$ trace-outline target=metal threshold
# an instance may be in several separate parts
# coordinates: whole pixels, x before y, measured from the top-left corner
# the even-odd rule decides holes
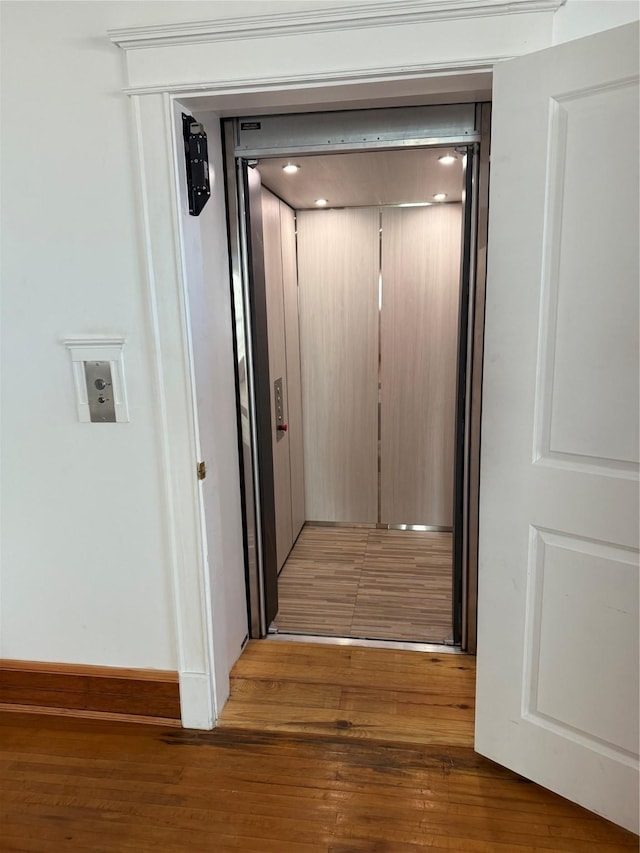
[[[279,633],[268,633],[266,640],[272,641],[281,641],[320,644],[371,648],[448,654],[464,654],[459,646],[433,643],[427,643],[374,639],[301,634]]]

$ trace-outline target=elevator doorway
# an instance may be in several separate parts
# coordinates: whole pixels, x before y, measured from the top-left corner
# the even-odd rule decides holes
[[[473,359],[468,337],[476,333],[475,299],[481,107],[463,105],[454,107],[367,111],[363,114],[323,114],[315,136],[308,117],[296,129],[295,116],[247,119],[226,122],[228,198],[239,229],[231,257],[237,259],[234,281],[240,417],[242,432],[250,622],[254,636],[264,636],[268,630],[301,635],[461,645],[468,611],[468,518],[471,433],[470,394]],[[361,120],[378,123],[374,141],[363,138]]]

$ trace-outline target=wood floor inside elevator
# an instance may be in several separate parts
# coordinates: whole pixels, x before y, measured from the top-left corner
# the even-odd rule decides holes
[[[278,583],[279,609],[275,622],[279,632],[316,635],[450,644],[452,637],[452,533],[379,529],[360,527],[330,527],[306,524],[281,572]]]

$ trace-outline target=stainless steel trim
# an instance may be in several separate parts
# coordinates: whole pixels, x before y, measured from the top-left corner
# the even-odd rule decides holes
[[[107,360],[91,360],[84,361],[84,369],[86,392],[91,422],[116,422],[115,398],[111,366],[111,362]]]
[[[363,528],[374,529],[378,526],[377,523],[371,522],[345,522],[323,521],[305,520],[305,526],[325,527],[348,528]]]
[[[473,371],[474,349],[473,345],[475,328],[476,300],[477,236],[479,153],[478,150],[472,160],[471,191],[471,222],[470,245],[471,261],[469,269],[467,344],[467,358],[465,382],[464,442],[463,446],[464,460],[463,470],[462,531],[462,604],[461,615],[462,645],[466,650],[468,637],[468,588],[469,520],[470,432],[472,401],[471,396]]]
[[[257,469],[253,367],[250,327],[250,312],[248,296],[248,260],[244,193],[242,179],[238,177],[233,149],[234,129],[232,121],[224,124],[226,163],[227,189],[227,213],[229,226],[230,260],[233,289],[233,314],[236,343],[236,359],[241,353],[237,366],[239,384],[244,371],[247,384],[247,407],[238,399],[242,453],[241,475],[243,482],[244,504],[243,510],[246,540],[250,632],[252,637],[259,637],[265,633],[265,612],[263,583],[261,567],[262,563],[259,494]],[[248,423],[248,437],[243,433],[242,424],[243,415]],[[238,284],[241,292],[241,300],[237,299]]]
[[[399,524],[364,522],[349,522],[317,521],[309,520],[305,521],[305,526],[345,528],[358,528],[379,529],[430,532],[452,532],[452,527],[444,526],[407,524]]]
[[[242,262],[242,285],[244,316],[244,324],[243,328],[245,341],[246,365],[250,418],[251,450],[251,467],[254,507],[255,505],[255,540],[258,617],[259,636],[264,636],[267,630],[262,547],[262,524],[258,459],[257,419],[255,397],[255,379],[251,327],[251,314],[249,284],[250,279],[248,266],[249,260],[247,225],[247,200],[245,194],[242,170],[243,166],[240,160],[237,164],[236,178],[238,193],[239,207],[238,211]],[[256,621],[252,611],[252,621]]]
[[[236,156],[264,156],[277,150],[283,154],[328,151],[343,151],[394,147],[399,149],[441,141],[447,144],[468,144],[471,138],[477,135],[475,124],[475,104],[462,104],[377,108],[366,110],[346,110],[323,112],[244,116],[238,118],[236,125]]]
[[[363,209],[369,209],[376,207],[382,210],[386,208],[398,208],[421,207],[436,206],[440,207],[452,204],[457,205],[461,205],[461,200],[450,200],[452,201],[436,202],[397,203],[369,205],[349,205],[348,210]],[[336,210],[345,209],[344,206],[333,206],[329,204],[321,209],[326,210]],[[318,209],[314,206],[313,208],[298,208],[298,210],[313,209]]]
[[[477,640],[478,542],[479,499],[480,487],[480,458],[482,391],[487,251],[490,145],[491,103],[479,104],[481,138],[477,189],[478,207],[476,258],[475,307],[473,349],[471,368],[472,375],[470,384],[471,406],[469,429],[469,458],[468,533],[466,585],[466,605],[463,612],[466,630],[463,636],[463,647],[470,653],[475,653]]]
[[[378,392],[377,407],[377,521],[380,525],[382,519],[382,476],[381,437],[382,371],[381,355],[382,351],[382,312],[383,290],[382,265],[382,209],[379,209],[379,253],[378,262],[379,266],[378,287],[378,369],[377,376],[378,380],[377,387]]]
[[[289,634],[281,633],[269,634],[266,641],[293,642],[342,646],[371,648],[446,654],[464,654],[458,646],[451,645],[387,640],[379,640],[344,637],[333,637],[317,635]]]
[[[464,145],[481,140],[479,134],[471,133],[463,136],[459,135],[447,137],[418,137],[398,143],[382,142],[375,142],[305,145],[290,146],[280,145],[271,149],[238,149],[238,155],[245,157],[256,157],[262,159],[267,159],[271,157],[278,157],[312,154],[335,153],[346,153],[364,150],[401,150],[406,148]]]

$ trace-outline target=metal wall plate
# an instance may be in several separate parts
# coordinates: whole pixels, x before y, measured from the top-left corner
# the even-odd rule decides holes
[[[373,149],[377,147],[405,147],[440,142],[450,144],[466,144],[472,139],[479,138],[475,126],[475,104],[458,104],[361,110],[243,117],[236,120],[235,154],[241,156],[264,156],[275,152],[282,156],[291,152],[308,152],[328,150],[353,150],[362,148]]]
[[[92,422],[116,422],[116,417],[111,366],[110,361],[86,361],[84,363],[90,418]]]

